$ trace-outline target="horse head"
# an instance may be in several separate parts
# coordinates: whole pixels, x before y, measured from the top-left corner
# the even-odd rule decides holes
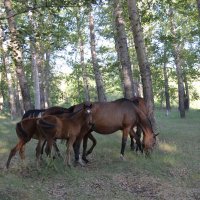
[[[94,124],[92,122],[92,103],[88,102],[85,102],[83,105],[83,109],[87,117],[89,125],[90,125]]]
[[[150,154],[153,150],[153,149],[156,145],[156,138],[159,134],[160,133],[154,134],[152,131],[152,134],[145,135],[143,141],[143,145],[142,145],[146,156],[149,156]]]

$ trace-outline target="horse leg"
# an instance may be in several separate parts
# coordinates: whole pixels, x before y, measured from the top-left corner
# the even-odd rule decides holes
[[[72,137],[68,139],[67,143],[67,147],[65,160],[65,164],[67,164],[70,168],[71,166],[71,153],[73,149],[73,145],[74,143],[76,138],[74,137]]]
[[[21,159],[24,160],[25,158],[25,145],[23,145],[19,150],[19,154]]]
[[[135,148],[134,142],[134,138],[130,133],[131,145],[130,143],[131,150],[133,150],[134,152]]]
[[[82,159],[86,162],[84,163],[88,163],[89,162],[86,157],[87,156],[86,152],[87,148],[87,143],[89,134],[88,136],[88,134],[84,136],[83,141],[83,148]]]
[[[16,152],[20,150],[23,146],[24,144],[25,146],[26,141],[25,141],[21,139],[20,140],[14,148],[12,149],[11,149],[6,165],[7,170],[9,167],[10,162],[13,156],[15,156]]]
[[[120,157],[123,161],[124,159],[124,153],[126,145],[128,134],[129,136],[130,128],[124,128],[123,131],[122,141],[121,148],[121,153]]]
[[[40,165],[41,155],[42,147],[41,146],[42,140],[40,137],[36,148],[36,165],[38,170]],[[44,145],[45,140],[43,143]]]
[[[80,147],[82,139],[82,137],[80,137],[75,140],[77,141],[75,141],[73,146],[75,155],[75,165],[77,163],[81,165],[82,166],[86,165],[84,164],[81,157],[80,156]]]
[[[41,151],[41,155],[43,155],[44,149],[44,147],[47,141],[45,139],[42,145]],[[46,149],[45,147],[45,151],[46,153]]]
[[[142,146],[140,138],[141,140],[141,133],[142,131],[140,127],[138,126],[137,125],[137,130],[135,134],[136,144],[137,144],[136,151],[137,153],[138,149],[142,152],[140,153],[143,153],[143,149]]]
[[[59,149],[56,143],[56,139],[54,139],[53,146],[57,156],[61,158],[62,157]]]
[[[92,153],[93,150],[97,143],[97,142],[94,136],[90,133],[88,136],[89,139],[92,140],[93,144],[89,150],[87,151],[86,156]]]

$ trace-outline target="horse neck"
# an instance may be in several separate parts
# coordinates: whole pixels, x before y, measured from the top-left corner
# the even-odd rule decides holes
[[[139,119],[139,124],[141,127],[144,133],[144,135],[153,135],[153,132],[149,118],[146,116],[145,115],[145,114],[138,109],[137,110],[137,111]]]
[[[76,121],[78,120],[81,124],[87,120],[88,118],[88,117],[83,108],[82,109],[75,112],[76,113],[72,113],[68,116],[69,118],[70,119]]]

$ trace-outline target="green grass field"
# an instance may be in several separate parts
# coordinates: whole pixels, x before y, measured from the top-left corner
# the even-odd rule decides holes
[[[5,164],[10,150],[18,141],[15,131],[15,125],[16,121],[13,122],[6,118],[0,117],[0,199],[5,200],[27,200],[44,199],[64,200],[72,199],[76,200],[93,199],[106,200],[121,199],[125,200],[136,199],[153,199],[179,200],[188,199],[200,199],[200,110],[192,110],[186,113],[186,119],[180,119],[178,112],[174,110],[167,118],[163,111],[157,111],[156,114],[160,134],[158,144],[151,157],[151,159],[147,158],[140,154],[138,155],[130,150],[130,141],[128,142],[125,153],[126,157],[126,161],[120,160],[119,156],[121,141],[121,133],[119,132],[110,135],[104,136],[94,133],[98,143],[93,153],[89,158],[91,162],[85,167],[73,167],[70,169],[65,166],[62,159],[57,159],[50,163],[46,156],[43,156],[44,160],[40,171],[36,170],[35,151],[36,141],[33,140],[26,145],[26,165],[21,165],[18,153],[13,159],[12,158],[9,171],[5,170]],[[63,155],[65,155],[65,144],[58,141],[58,145]]]

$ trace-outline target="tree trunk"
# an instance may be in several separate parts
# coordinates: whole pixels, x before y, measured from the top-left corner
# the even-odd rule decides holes
[[[11,70],[9,65],[8,50],[7,45],[4,44],[4,36],[3,31],[0,24],[0,47],[2,50],[2,63],[4,67],[6,72],[6,76],[8,87],[9,104],[11,117],[12,120],[16,118],[17,116],[15,100],[14,92],[12,82]]]
[[[28,15],[29,17],[29,22],[32,28],[33,33],[32,34],[30,37],[30,41],[31,57],[32,74],[33,78],[34,92],[34,97],[35,109],[39,109],[41,108],[40,101],[40,88],[39,81],[38,64],[38,50],[36,45],[37,43],[36,39],[34,35],[35,31],[37,28],[34,20],[32,15],[34,14],[31,12],[30,11]]]
[[[90,11],[89,20],[90,37],[90,38],[91,51],[92,61],[95,77],[96,84],[98,96],[98,100],[101,102],[103,102],[107,101],[104,89],[103,81],[102,77],[97,60],[95,39],[94,26],[94,19],[92,14],[92,10]]]
[[[23,100],[23,103],[25,111],[26,111],[32,108],[30,95],[28,86],[27,81],[25,77],[23,66],[22,57],[22,50],[20,44],[18,40],[18,35],[13,15],[12,5],[11,4],[11,0],[4,0],[4,4],[7,16],[7,19],[9,27],[11,38],[11,46],[13,55],[13,59],[16,67],[16,71],[19,82]]]
[[[83,33],[81,29],[80,17],[78,13],[76,20],[77,18],[77,31],[79,39],[79,45],[80,57],[80,61],[82,69],[83,86],[84,91],[85,101],[89,102],[90,100],[90,98],[88,86],[88,77],[86,67],[84,60],[84,46]]]
[[[165,94],[166,106],[166,115],[168,115],[171,109],[170,100],[169,90],[168,77],[166,65],[167,64],[166,51],[165,46],[164,48],[164,63],[163,67],[164,81]]]
[[[122,73],[122,69],[120,59],[119,46],[117,41],[117,37],[116,36],[114,37],[115,43],[115,47],[117,54],[117,62],[119,63],[117,63],[119,74],[121,86],[121,89],[123,93],[123,96],[125,96],[125,89]]]
[[[200,0],[197,0],[197,5],[199,16],[200,19]]]
[[[180,47],[175,40],[176,36],[175,25],[173,19],[173,11],[171,7],[169,13],[170,21],[170,25],[171,33],[174,38],[174,40],[172,44],[173,46],[173,55],[175,60],[176,70],[178,82],[178,92],[179,106],[180,116],[181,118],[185,118],[184,98],[185,94],[184,89],[183,78],[183,74],[181,66],[180,49]]]
[[[151,121],[154,132],[156,132],[157,127],[155,118],[154,113],[154,104],[153,93],[151,77],[150,64],[149,64],[146,52],[143,35],[141,23],[140,23],[138,11],[137,12],[136,0],[128,0],[128,7],[129,17],[131,22],[131,26],[133,34],[135,45],[140,71],[143,87],[143,94],[149,110],[149,117]]]
[[[184,72],[184,77],[185,89],[184,104],[184,106],[185,110],[189,110],[190,106],[190,102],[189,89],[187,78],[187,76]]]
[[[130,58],[128,50],[127,38],[125,30],[125,22],[121,14],[122,13],[122,9],[120,4],[120,0],[114,0],[114,14],[115,20],[116,36],[117,48],[120,61],[122,68],[122,75],[124,90],[125,94],[125,98],[131,99],[134,95],[135,90],[134,89],[133,78],[132,74]]]
[[[50,52],[47,50],[46,49],[45,56],[46,54],[45,58],[46,56],[45,62],[44,69],[43,73],[47,75],[43,76],[44,92],[45,108],[47,108],[51,106],[50,95]]]

